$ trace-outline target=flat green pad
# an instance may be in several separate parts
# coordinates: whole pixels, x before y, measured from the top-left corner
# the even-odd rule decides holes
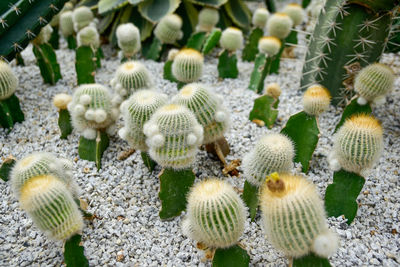
[[[97,58],[95,53],[90,46],[81,46],[76,49],[76,53],[75,66],[77,77],[77,81],[78,85],[91,83],[95,83],[95,73],[97,66]]]
[[[154,160],[153,161],[147,152],[141,152],[141,157],[143,161],[143,162],[150,172],[152,172],[155,168],[157,164]]]
[[[98,170],[101,168],[101,159],[104,152],[107,148],[109,145],[109,139],[108,135],[104,132],[98,132],[96,139],[90,140],[87,139],[82,136],[80,137],[78,149],[78,153],[80,158],[86,160],[95,162]]]
[[[89,264],[88,260],[84,254],[84,247],[80,245],[82,236],[78,234],[76,234],[66,241],[64,247],[64,261],[67,267],[85,267],[89,266]]]
[[[262,91],[264,83],[263,74],[267,62],[267,58],[265,54],[261,53],[260,54],[259,53],[255,59],[254,66],[254,67],[250,77],[250,82],[248,88],[248,89],[252,90],[256,92]]]
[[[58,64],[56,55],[51,45],[46,43],[39,45],[34,45],[32,50],[34,54],[38,64],[42,78],[43,78],[44,82],[53,85],[60,79],[62,78],[59,64]]]
[[[219,77],[222,78],[237,78],[238,74],[237,63],[237,58],[235,53],[230,54],[227,50],[224,50],[220,56],[219,59],[218,63],[218,67]]]
[[[276,109],[278,104],[279,100],[267,95],[265,95],[255,99],[253,108],[250,113],[249,116],[250,121],[253,121],[255,119],[263,121],[267,127],[271,129],[273,126],[277,118],[278,114],[278,110]]]
[[[172,82],[179,82],[174,76],[172,73],[172,67],[173,61],[171,60],[169,60],[165,62],[163,70],[164,70],[163,74],[163,78]]]
[[[3,128],[7,128],[9,129],[13,128],[14,124],[17,122],[22,122],[24,119],[24,115],[20,107],[19,99],[13,93],[13,95],[6,99],[2,100],[0,100],[0,124]]]
[[[286,135],[294,142],[295,150],[295,155],[294,162],[300,162],[302,165],[302,170],[305,174],[308,171],[312,155],[317,145],[319,138],[319,131],[316,118],[308,115],[303,111],[290,117],[285,127],[281,131],[281,133]]]
[[[144,46],[142,49],[142,54],[146,59],[150,59],[156,61],[160,58],[161,50],[162,52],[163,45],[160,40],[158,40],[155,36],[149,46]]]
[[[329,267],[331,266],[328,259],[320,257],[312,253],[309,254],[300,258],[297,258],[293,259],[293,267]]]
[[[348,219],[347,222],[349,225],[353,221],[357,213],[358,205],[356,200],[362,189],[365,182],[365,178],[357,174],[345,171],[346,170],[341,170],[334,173],[333,178],[333,183],[329,185],[326,190],[325,197],[325,206],[328,216],[332,216],[337,217],[343,215]]]
[[[242,197],[243,200],[249,209],[250,217],[253,222],[257,213],[258,207],[258,201],[259,203],[258,197],[259,187],[253,185],[246,180],[244,184],[243,192]]]
[[[220,39],[222,34],[221,30],[217,29],[213,29],[212,31],[207,37],[205,41],[202,49],[202,53],[205,55],[209,54],[217,45]]]
[[[263,30],[257,27],[252,30],[246,43],[242,53],[242,60],[244,61],[248,61],[250,62],[255,60],[256,56],[258,53],[258,44],[259,40],[263,35]]]
[[[160,188],[159,197],[161,201],[162,206],[159,215],[162,220],[171,219],[174,217],[179,216],[186,208],[187,201],[186,196],[194,182],[195,178],[195,175],[191,169],[175,170],[168,168],[162,171],[159,176],[160,180]]]
[[[212,267],[244,267],[249,266],[250,258],[250,257],[247,253],[247,251],[243,249],[239,246],[235,245],[226,249],[222,249],[220,248],[216,249],[212,263]]]
[[[207,32],[199,32],[191,35],[186,45],[187,48],[191,48],[196,50],[201,51],[201,50],[206,39]]]
[[[73,128],[71,124],[71,119],[69,111],[66,109],[61,109],[59,112],[58,124],[61,132],[61,134],[60,138],[63,139],[67,139],[68,135],[71,133]]]
[[[8,181],[10,177],[9,178],[10,173],[16,162],[14,159],[7,158],[3,163],[0,168],[0,179],[1,179],[6,182],[7,181]]]
[[[372,111],[370,104],[363,105],[359,105],[357,102],[357,99],[354,99],[346,106],[344,110],[341,118],[335,129],[335,132],[341,127],[346,120],[347,119],[354,115],[359,114],[370,114]]]

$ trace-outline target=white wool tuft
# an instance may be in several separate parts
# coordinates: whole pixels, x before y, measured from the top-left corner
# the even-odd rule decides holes
[[[328,258],[329,257],[337,250],[338,246],[338,242],[339,240],[337,234],[332,232],[328,229],[326,232],[316,237],[314,241],[313,247],[313,251],[318,255],[322,257]]]
[[[85,119],[90,120],[94,120],[95,118],[95,110],[91,109],[88,109],[85,113]]]
[[[107,118],[107,113],[102,109],[98,109],[95,111],[95,115],[94,118],[97,123],[101,123],[105,121]]]
[[[198,142],[196,135],[192,134],[189,134],[187,137],[187,143],[188,145],[192,145],[196,144],[197,140]]]
[[[368,103],[367,99],[363,98],[365,97],[360,96],[359,98],[358,96],[357,103],[360,105],[366,105]]]
[[[128,131],[127,130],[124,126],[123,128],[122,128],[118,131],[118,135],[119,135],[121,139],[126,140],[127,138]]]
[[[89,105],[91,101],[91,96],[86,94],[85,94],[81,96],[80,95],[79,102],[83,105]]]
[[[165,140],[164,136],[160,134],[158,134],[154,135],[151,139],[151,145],[155,147],[160,147],[164,145]]]
[[[82,133],[82,134],[84,137],[85,138],[91,140],[96,138],[96,130],[90,128],[86,128]]]
[[[339,171],[341,168],[341,166],[338,160],[334,158],[331,158],[329,161],[329,165],[331,169],[331,170],[335,171]]]
[[[217,122],[221,122],[225,121],[226,117],[226,114],[224,112],[220,111],[219,111],[218,112],[217,111],[215,115],[215,119]]]
[[[78,115],[82,115],[85,113],[85,109],[84,106],[83,106],[79,104],[77,104],[74,108],[73,113],[74,111],[74,114]]]

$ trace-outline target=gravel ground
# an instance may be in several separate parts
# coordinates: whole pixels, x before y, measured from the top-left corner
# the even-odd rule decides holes
[[[204,260],[204,252],[197,249],[195,242],[182,235],[180,227],[182,216],[166,222],[159,219],[158,214],[160,203],[158,198],[159,184],[157,176],[159,169],[150,174],[143,164],[138,152],[123,161],[117,159],[118,154],[127,149],[127,143],[116,136],[112,137],[109,147],[103,157],[102,168],[98,173],[94,163],[78,159],[78,135],[74,133],[66,140],[60,140],[57,122],[58,115],[50,100],[55,94],[65,92],[71,93],[75,85],[74,53],[65,49],[57,50],[58,60],[61,64],[63,78],[54,86],[44,85],[30,48],[23,53],[27,67],[11,66],[19,78],[20,85],[16,94],[20,99],[26,118],[24,122],[16,125],[10,134],[0,129],[0,148],[2,159],[10,154],[19,159],[34,151],[46,151],[55,153],[59,156],[74,159],[75,176],[82,189],[82,196],[89,204],[89,211],[96,214],[99,218],[87,223],[83,233],[85,252],[91,266],[207,266],[211,263]],[[400,164],[400,116],[400,79],[396,79],[395,89],[389,97],[387,104],[374,110],[374,114],[381,120],[384,128],[384,153],[376,167],[370,174],[359,198],[360,208],[354,222],[349,227],[342,218],[329,218],[329,225],[341,236],[340,248],[330,261],[335,266],[398,266],[400,262],[400,223],[399,207],[400,187],[398,171]],[[250,122],[247,118],[257,94],[247,90],[252,64],[239,62],[239,78],[220,81],[217,76],[217,59],[207,56],[202,81],[214,87],[216,91],[224,96],[225,104],[231,111],[233,124],[226,136],[232,151],[227,160],[242,158],[262,135],[268,132],[279,132],[291,115],[301,110],[301,92],[297,90],[302,66],[301,60],[283,59],[281,74],[269,76],[267,82],[279,82],[283,91],[280,100],[278,121],[273,129],[261,128]],[[50,241],[33,226],[12,195],[9,184],[0,181],[0,266],[58,266],[63,262],[62,242]],[[334,173],[329,170],[326,158],[332,146],[332,133],[342,111],[333,108],[319,119],[322,135],[312,161],[308,178],[316,184],[322,196]],[[282,266],[287,262],[283,255],[272,247],[264,238],[259,215],[254,223],[247,220],[244,234],[240,241],[250,253],[252,266]],[[194,168],[198,181],[214,175],[240,188],[244,185],[244,178],[226,177],[222,176],[220,163],[200,151]],[[151,72],[157,89],[171,96],[177,92],[176,85],[162,78],[163,63],[141,60]],[[107,85],[119,63],[118,58],[106,47],[107,59],[96,76],[97,82]],[[392,65],[396,73],[400,73],[400,59],[398,55],[385,55],[383,61]],[[304,52],[300,47],[296,52],[297,58],[301,58]]]

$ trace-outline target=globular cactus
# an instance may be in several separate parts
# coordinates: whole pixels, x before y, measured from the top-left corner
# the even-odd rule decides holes
[[[47,24],[46,26],[42,28],[40,32],[37,36],[32,42],[35,44],[39,45],[41,44],[48,43],[51,37],[52,31],[53,33],[53,28],[49,25],[51,24]]]
[[[172,65],[172,72],[175,78],[179,81],[185,83],[193,82],[199,79],[202,75],[204,59],[201,53],[194,49],[186,48],[181,50],[174,58]]]
[[[369,169],[378,161],[383,149],[383,130],[379,121],[370,115],[361,114],[359,115],[355,115],[347,119],[335,135],[333,151],[329,157],[329,162],[332,169],[336,171],[342,168],[347,171],[351,172],[360,173]]]
[[[157,25],[154,30],[154,34],[158,40],[159,39],[162,43],[169,44],[173,44],[178,40],[179,40],[183,37],[183,33],[181,29],[182,27],[182,20],[178,15],[174,14],[164,16]]]
[[[253,185],[258,187],[262,185],[268,175],[274,172],[290,172],[293,166],[294,148],[292,141],[284,135],[279,133],[272,133],[265,135],[257,142],[255,146],[243,159],[243,170],[247,181]]]
[[[124,123],[124,127],[119,130],[119,136],[123,139],[127,141],[132,148],[142,151],[147,151],[148,147],[146,143],[146,137],[143,132],[143,125],[147,122],[157,109],[166,104],[167,100],[167,96],[152,90],[139,90],[132,95],[128,100],[124,101],[121,105],[121,112]]]
[[[172,99],[172,103],[183,105],[190,109],[196,117],[198,122],[204,127],[203,144],[208,144],[214,142],[223,137],[223,135],[229,127],[230,123],[230,117],[228,111],[222,106],[222,97],[213,92],[205,85],[197,83],[193,83],[187,85],[180,90],[178,94]]]
[[[222,33],[220,41],[220,44],[223,49],[227,50],[232,52],[242,48],[243,44],[243,34],[241,30],[237,28],[231,27],[227,27]]]
[[[392,90],[395,77],[393,70],[389,67],[385,65],[379,63],[375,63],[368,66],[362,69],[357,75],[355,79],[354,88],[356,92],[360,95],[357,100],[360,105],[364,105],[368,102],[374,101],[376,103],[380,104],[385,102],[385,95]]]
[[[160,165],[165,168],[182,169],[189,167],[194,162],[198,147],[202,143],[203,137],[203,128],[197,121],[193,113],[189,110],[186,107],[174,104],[169,104],[158,109],[144,126],[143,130],[146,137],[146,142],[149,148],[149,155]]]
[[[287,5],[286,5],[282,11],[282,13],[284,13],[288,15],[292,20],[293,22],[293,26],[295,26],[299,25],[303,22],[304,16],[304,11],[300,4],[295,3],[291,3]]]
[[[263,93],[266,95],[273,97],[274,99],[278,99],[282,92],[281,88],[280,88],[279,84],[275,83],[269,83],[265,88]]]
[[[126,99],[136,91],[140,89],[148,89],[152,86],[150,73],[144,65],[137,61],[129,61],[122,64],[117,70],[115,76],[111,81],[111,85],[119,96],[115,101],[118,105],[122,99]]]
[[[7,99],[14,94],[18,86],[18,80],[17,78],[8,64],[3,61],[0,60],[0,101],[3,100]]]
[[[291,18],[285,13],[275,13],[268,19],[267,24],[267,29],[269,34],[283,40],[289,35],[293,26],[293,22]]]
[[[68,105],[68,109],[71,114],[72,123],[74,128],[79,132],[87,139],[96,139],[96,130],[113,130],[112,126],[119,115],[118,108],[112,105],[110,92],[107,88],[99,84],[84,84],[75,89],[72,100]]]
[[[119,48],[122,50],[125,57],[128,58],[132,57],[134,55],[140,50],[141,46],[141,41],[139,29],[133,24],[131,23],[127,23],[125,24],[121,24],[117,27],[116,34]]]
[[[283,174],[273,173],[266,183],[262,190],[260,197],[260,205],[262,214],[264,230],[268,239],[274,247],[284,252],[287,257],[301,257],[313,252],[319,256],[326,258],[330,256],[336,251],[338,244],[338,236],[329,230],[326,221],[323,203],[318,194],[314,185],[302,177],[289,174]]]
[[[41,175],[32,178],[27,181],[21,189],[21,193],[19,199],[21,207],[28,213],[37,227],[49,237],[56,240],[63,240],[67,239],[73,235],[82,231],[83,225],[82,215],[79,210],[71,194],[66,187],[65,184],[53,175]]]
[[[244,205],[241,199],[230,184],[224,181],[215,178],[199,182],[192,189],[188,196],[187,214],[182,223],[182,230],[185,235],[211,248],[227,248],[236,244],[243,233],[246,214]]]
[[[73,18],[73,14],[72,11],[66,11],[61,13],[59,20],[59,27],[63,36],[66,38],[74,34]]]
[[[273,36],[263,36],[258,42],[258,50],[259,52],[267,55],[267,57],[272,57],[278,54],[281,48],[282,44],[282,42],[277,38]]]
[[[62,93],[54,96],[53,101],[53,105],[59,109],[60,110],[62,110],[67,109],[68,104],[72,101],[72,97],[71,96],[67,94]]]
[[[264,29],[265,27],[270,14],[266,8],[257,8],[253,14],[252,19],[252,24],[256,27],[261,28],[259,29]]]
[[[303,105],[303,108],[306,113],[310,115],[317,116],[326,111],[329,107],[331,98],[329,90],[328,90],[324,87],[320,85],[314,85],[309,87],[305,93],[304,93],[302,101]]]
[[[197,31],[204,32],[211,32],[219,20],[219,14],[217,9],[206,7],[205,7],[199,12],[198,17],[198,24],[196,28]]]
[[[100,45],[100,38],[99,34],[97,30],[93,25],[90,25],[83,28],[78,32],[77,36],[77,40],[78,46],[88,46],[96,50]]]
[[[80,6],[73,10],[72,18],[73,20],[73,26],[76,33],[77,33],[82,29],[85,27],[90,25],[94,18],[94,16],[92,12],[89,7],[84,6]]]
[[[168,53],[167,57],[167,61],[173,61],[178,54],[180,50],[173,48],[169,50]]]

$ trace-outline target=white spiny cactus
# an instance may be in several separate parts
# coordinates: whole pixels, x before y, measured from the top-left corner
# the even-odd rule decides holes
[[[130,23],[125,23],[127,24],[120,24],[117,28],[116,34],[119,48],[123,51],[125,57],[131,57],[139,51],[141,47],[140,31],[139,30],[134,24]]]
[[[277,38],[273,36],[266,36],[261,38],[260,38],[258,42],[258,49],[260,53],[263,53],[267,55],[268,57],[272,57],[276,55],[280,50],[282,45],[281,41]]]
[[[203,65],[204,59],[201,53],[196,50],[188,48],[183,48],[185,49],[180,50],[178,54],[174,58],[172,65],[172,72],[175,78],[181,82],[185,82],[185,83],[197,81],[201,77],[203,69]]]
[[[282,40],[286,38],[290,33],[293,25],[293,21],[292,20],[287,14],[283,13],[275,13],[268,19],[267,23],[267,27],[269,34],[278,38]]]
[[[324,87],[320,85],[312,85],[307,89],[303,96],[302,102],[303,104],[303,108],[306,113],[310,115],[317,116],[324,112],[329,108],[331,97],[329,90],[328,90]]]
[[[269,15],[269,13],[267,9],[265,8],[257,8],[253,14],[252,19],[252,24],[257,27],[261,29],[264,29],[266,25]]]
[[[50,25],[51,24],[48,24],[42,28],[37,36],[32,42],[38,45],[46,43],[50,40],[53,29]]]
[[[220,44],[222,48],[232,52],[242,48],[243,46],[243,34],[241,30],[237,28],[233,27],[227,27],[222,33],[220,41]]]
[[[78,32],[77,36],[77,40],[78,46],[89,46],[93,48],[93,49],[97,49],[100,45],[100,36],[97,30],[94,26],[90,25],[83,28]]]
[[[73,10],[72,16],[73,24],[74,29],[77,34],[81,29],[83,29],[85,27],[90,25],[94,18],[94,16],[92,12],[89,7],[84,6],[80,6]]]
[[[170,44],[174,44],[175,42],[183,37],[183,33],[181,29],[182,25],[182,20],[179,16],[174,14],[170,14],[163,17],[157,25],[154,30],[154,34],[158,40],[159,39],[162,43]]]
[[[219,19],[219,14],[217,9],[206,7],[205,7],[199,12],[198,17],[198,24],[196,28],[197,31],[209,32],[212,31],[216,24],[218,23]]]
[[[278,99],[282,92],[281,88],[280,88],[279,84],[275,83],[269,83],[265,88],[263,93],[266,95],[273,97],[273,98]]]
[[[72,97],[71,96],[67,94],[62,93],[54,96],[53,101],[53,105],[59,109],[60,110],[67,109],[68,104],[72,101]]]
[[[18,80],[17,78],[8,64],[3,61],[0,60],[0,101],[8,98],[13,95],[16,90],[18,86]]]
[[[65,11],[60,15],[59,22],[59,27],[63,36],[66,37],[70,36],[74,34],[73,19],[72,20],[73,15],[72,11]]]
[[[287,5],[286,5],[282,11],[282,12],[287,14],[292,20],[293,22],[293,26],[295,26],[299,25],[303,22],[305,13],[303,9],[300,4],[295,3],[291,3]]]

